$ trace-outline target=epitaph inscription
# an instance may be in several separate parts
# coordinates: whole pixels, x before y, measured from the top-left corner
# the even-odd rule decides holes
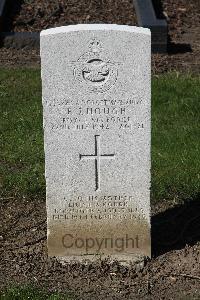
[[[151,53],[150,40],[150,33],[148,29],[127,26],[107,25],[77,25],[46,30],[41,33],[42,86],[44,119],[45,157],[45,167],[47,203],[48,250],[49,256],[55,256],[67,260],[77,259],[81,261],[86,258],[92,259],[98,255],[122,261],[133,261],[142,256],[150,256],[150,117],[150,57]]]

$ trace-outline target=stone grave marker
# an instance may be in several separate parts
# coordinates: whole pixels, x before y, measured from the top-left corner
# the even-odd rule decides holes
[[[42,89],[43,99],[45,163],[48,235],[48,252],[50,256],[54,256],[67,261],[103,258],[117,259],[121,262],[133,262],[142,257],[151,255],[150,236],[150,146],[151,142],[150,109],[150,89],[151,79],[150,64],[151,50],[150,31],[143,28],[119,25],[97,24],[89,25],[76,25],[44,30],[41,34]]]

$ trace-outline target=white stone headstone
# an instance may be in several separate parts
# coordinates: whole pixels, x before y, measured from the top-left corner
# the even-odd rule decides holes
[[[44,124],[45,158],[48,235],[48,251],[50,256],[55,256],[67,260],[79,260],[109,257],[123,262],[134,261],[143,256],[150,256],[151,251],[150,242],[150,146],[151,142],[150,109],[150,96],[151,74],[150,70],[151,52],[150,30],[144,28],[116,25],[96,25],[79,25],[56,28],[42,31],[41,36],[42,83]]]

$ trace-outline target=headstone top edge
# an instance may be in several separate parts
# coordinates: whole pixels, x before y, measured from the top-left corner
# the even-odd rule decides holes
[[[66,33],[80,31],[88,31],[92,30],[101,31],[121,31],[135,33],[143,34],[147,35],[151,35],[151,33],[150,29],[141,27],[125,25],[109,24],[78,24],[76,25],[72,25],[57,27],[48,29],[41,31],[40,36],[52,35],[62,33]]]

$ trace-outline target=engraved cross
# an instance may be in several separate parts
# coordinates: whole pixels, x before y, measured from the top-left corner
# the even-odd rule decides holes
[[[95,154],[84,155],[80,154],[79,156],[81,161],[82,160],[88,160],[92,159],[95,160],[95,185],[96,185],[95,189],[97,192],[100,188],[100,165],[101,159],[111,159],[115,158],[115,154],[101,154],[100,147],[100,135],[95,135]]]

